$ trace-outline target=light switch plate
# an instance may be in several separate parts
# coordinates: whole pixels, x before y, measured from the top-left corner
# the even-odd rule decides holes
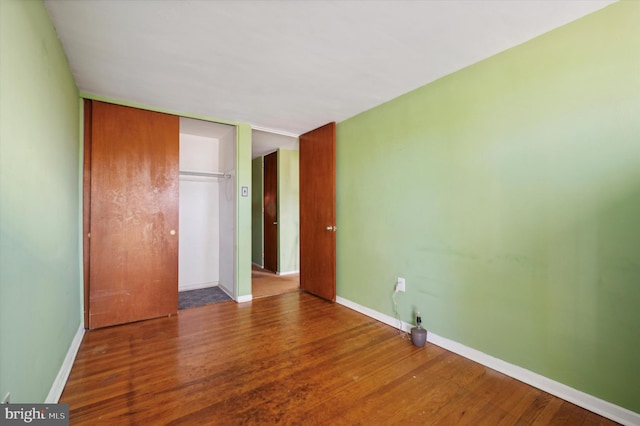
[[[247,197],[248,195],[248,187],[244,186],[243,186],[241,191],[242,195],[242,197]]]

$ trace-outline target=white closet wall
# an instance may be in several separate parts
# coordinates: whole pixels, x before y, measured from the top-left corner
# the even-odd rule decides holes
[[[189,290],[220,285],[220,189],[225,187],[225,178],[180,175],[179,230],[179,291]],[[180,133],[180,171],[192,171],[214,173],[221,171],[219,159],[220,143],[219,139]]]

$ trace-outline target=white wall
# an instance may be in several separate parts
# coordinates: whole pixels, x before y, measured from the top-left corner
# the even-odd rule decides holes
[[[208,287],[218,285],[220,281],[220,205],[220,189],[224,187],[224,180],[219,178],[186,176],[180,175],[179,244],[179,291]],[[180,133],[180,171],[219,172],[219,139]]]

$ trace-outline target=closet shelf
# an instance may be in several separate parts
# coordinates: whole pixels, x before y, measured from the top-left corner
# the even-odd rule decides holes
[[[189,176],[210,177],[214,177],[228,179],[232,176],[231,175],[227,173],[219,172],[209,172],[187,171],[181,171],[180,170],[179,175],[184,176]]]

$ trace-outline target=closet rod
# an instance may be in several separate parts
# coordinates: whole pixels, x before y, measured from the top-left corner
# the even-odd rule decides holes
[[[191,176],[212,177],[219,177],[227,179],[231,177],[231,175],[226,173],[218,172],[206,172],[186,171],[180,171],[179,174],[185,176]]]

